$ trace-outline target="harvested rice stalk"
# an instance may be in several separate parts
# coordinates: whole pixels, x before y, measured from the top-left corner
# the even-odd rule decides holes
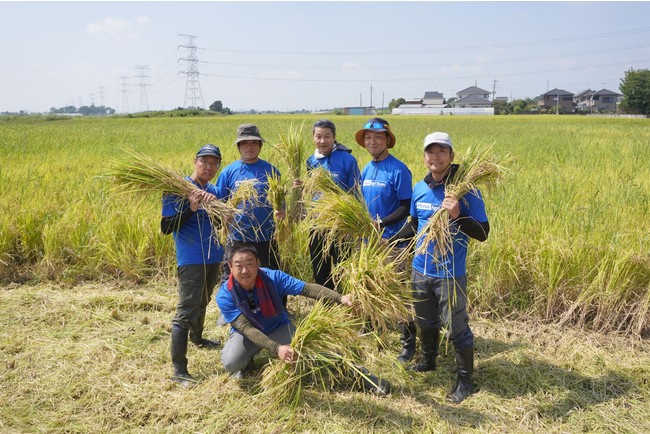
[[[496,184],[505,174],[507,170],[503,164],[508,158],[500,159],[492,153],[493,144],[485,147],[469,148],[455,173],[451,175],[445,185],[445,192],[460,199],[467,194],[477,191],[479,185],[490,187]],[[451,251],[453,244],[453,235],[451,231],[449,214],[446,209],[440,208],[428,221],[417,236],[423,239],[416,248],[416,254],[425,254],[430,244],[434,243],[436,255],[433,259],[443,261]]]
[[[286,210],[287,218],[291,224],[295,223],[300,220],[301,214],[301,193],[300,189],[290,187],[300,180],[304,164],[305,156],[307,147],[303,132],[304,122],[298,127],[291,123],[287,134],[279,133],[280,140],[276,143],[270,144],[279,154],[287,166],[284,177],[287,187],[285,188]]]
[[[359,322],[348,315],[343,306],[326,304],[319,300],[314,306],[308,315],[298,323],[291,344],[297,356],[295,363],[288,364],[275,358],[263,372],[261,384],[263,391],[259,396],[263,398],[270,409],[287,406],[294,408],[301,402],[305,389],[314,388],[328,390],[345,378],[349,378],[351,372],[359,372],[360,352],[355,344]]]
[[[330,174],[319,167],[307,183],[305,190],[309,193],[317,196],[317,200],[308,201],[305,206],[306,210],[306,216],[305,223],[310,232],[317,233],[323,237],[323,245],[326,252],[333,243],[340,247],[351,242],[356,246],[363,238],[371,243],[378,242],[381,235],[368,212],[365,204],[353,194],[345,192],[336,185],[332,179]]]
[[[409,276],[404,267],[400,267],[398,251],[390,245],[377,242],[365,242],[346,259],[335,266],[333,273],[337,287],[345,294],[350,294],[354,302],[353,309],[354,316],[364,321],[375,331],[381,334],[396,324],[408,321],[410,314]]]
[[[105,175],[110,176],[117,187],[123,187],[125,191],[140,193],[151,193],[175,195],[181,198],[188,198],[191,192],[200,189],[174,169],[164,165],[150,157],[130,150],[125,150],[123,158],[112,160]],[[214,235],[224,242],[228,224],[234,221],[237,214],[241,212],[237,208],[236,203],[248,195],[253,195],[248,188],[242,188],[242,192],[230,201],[226,202],[215,200],[201,205],[210,219],[213,227],[218,233]]]

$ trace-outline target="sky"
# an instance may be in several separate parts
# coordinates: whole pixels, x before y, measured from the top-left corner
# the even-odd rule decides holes
[[[439,91],[448,99],[467,87],[476,86],[508,99],[533,98],[557,87],[576,94],[586,89],[619,91],[621,79],[629,68],[650,70],[650,1],[504,2],[364,1],[287,2],[211,1],[192,2],[156,1],[134,2],[0,2],[0,112],[48,112],[51,107],[105,105],[122,112],[171,109],[191,105],[207,107],[218,99],[232,110],[323,110],[348,106],[386,106],[393,98],[421,98],[426,91]]]

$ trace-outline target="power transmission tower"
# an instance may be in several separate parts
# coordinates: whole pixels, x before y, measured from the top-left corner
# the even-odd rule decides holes
[[[122,90],[122,112],[124,113],[128,113],[129,111],[128,92],[127,77],[125,76],[118,77],[122,80],[121,84]]]
[[[146,80],[148,77],[145,72],[149,69],[148,66],[142,65],[137,65],[134,67],[140,71],[139,75],[140,99],[140,111],[148,111],[148,105],[146,89],[147,85]]]
[[[99,89],[99,103],[100,107],[104,107],[104,88],[105,87],[101,86],[97,89]]]
[[[185,73],[187,77],[184,103],[184,107],[189,108],[203,108],[204,104],[199,78],[200,74],[198,68],[199,61],[196,53],[198,48],[194,43],[195,35],[178,34],[179,36],[187,38],[187,43],[183,45],[179,45],[179,48],[185,48],[189,51],[187,56],[178,60],[187,62],[187,71],[180,73]]]

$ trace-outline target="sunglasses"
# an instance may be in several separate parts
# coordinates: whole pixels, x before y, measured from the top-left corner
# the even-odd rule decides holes
[[[366,124],[365,124],[363,128],[364,129],[389,129],[389,128],[388,124],[383,124],[379,122],[370,122]]]

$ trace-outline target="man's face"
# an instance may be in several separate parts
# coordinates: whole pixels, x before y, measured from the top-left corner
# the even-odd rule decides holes
[[[435,179],[440,179],[450,167],[454,157],[453,151],[448,147],[437,144],[429,145],[424,152],[424,162],[427,167]]]
[[[220,167],[221,161],[218,157],[212,156],[201,156],[195,158],[194,162],[194,166],[196,175],[196,179],[200,184],[204,185],[209,182],[214,178],[218,171]]]
[[[238,143],[238,148],[242,161],[246,163],[251,163],[256,162],[261,151],[262,142],[258,140],[244,140]]]
[[[335,139],[335,137],[330,128],[317,127],[314,129],[313,140],[315,145],[319,152],[324,155],[329,155],[332,151]]]
[[[249,290],[253,289],[258,274],[259,266],[258,260],[256,258],[251,252],[236,252],[228,263],[232,274],[235,280],[240,284],[242,288]]]
[[[386,132],[381,132],[366,130],[364,134],[364,143],[365,147],[370,154],[374,159],[378,159],[388,153],[388,137]]]

